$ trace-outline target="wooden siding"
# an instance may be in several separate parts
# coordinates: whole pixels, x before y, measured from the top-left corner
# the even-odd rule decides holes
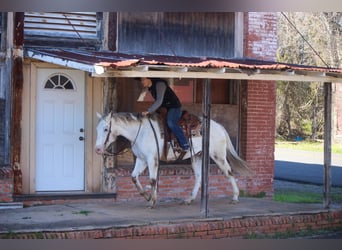
[[[54,13],[48,12],[44,13],[38,12],[25,12],[25,18],[24,22],[25,32],[25,39],[27,36],[50,37],[70,38],[85,39],[98,39],[97,30],[97,19],[96,12],[64,12]]]
[[[140,13],[119,13],[118,18],[119,25],[118,46],[118,51],[128,53],[145,53],[171,55],[175,56],[179,55],[200,57],[201,56],[210,57],[229,58],[234,56],[234,43],[235,13],[186,13],[182,12],[172,13]]]
[[[6,131],[5,133],[6,125],[5,115],[6,113],[6,100],[1,98],[0,99],[0,167],[5,163],[5,159],[7,151],[6,149],[5,151],[5,141]]]

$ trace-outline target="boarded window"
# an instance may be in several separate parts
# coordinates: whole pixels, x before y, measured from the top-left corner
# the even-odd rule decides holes
[[[218,13],[208,12],[210,13],[188,13],[184,12],[160,13],[155,12],[151,13],[137,12],[132,13],[119,13],[118,22],[119,20],[118,51],[126,53],[148,53],[178,56],[204,56],[208,57],[229,58],[234,56],[234,41],[235,19],[235,14],[226,12]]]
[[[38,41],[43,41],[43,45],[47,46],[59,42],[68,42],[79,44],[83,43],[86,45],[84,46],[93,44],[99,41],[100,34],[99,33],[99,26],[97,12],[25,12],[24,23],[24,29],[25,43],[29,45]]]

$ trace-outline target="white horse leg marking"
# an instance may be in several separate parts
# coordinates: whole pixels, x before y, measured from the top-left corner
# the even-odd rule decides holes
[[[193,187],[193,189],[189,197],[184,200],[184,203],[188,205],[196,198],[198,192],[201,185],[202,164],[202,160],[201,156],[194,156],[193,159],[192,164],[192,168],[194,172],[195,178],[195,183]]]
[[[154,208],[157,200],[157,183],[158,165],[158,161],[156,158],[152,158],[150,159],[149,160],[148,166],[149,172],[149,176],[151,188],[151,195],[150,204],[150,208]]]
[[[147,201],[150,201],[151,197],[151,195],[144,190],[139,180],[139,175],[144,171],[147,166],[145,162],[142,160],[138,158],[136,160],[134,169],[131,176],[132,176],[132,182],[134,183],[138,190],[139,194],[143,196]]]
[[[216,155],[213,155],[212,159],[214,160],[217,165],[228,179],[230,182],[232,186],[233,190],[233,194],[232,203],[235,204],[239,202],[239,190],[235,179],[232,173],[231,168],[226,158],[223,158]]]

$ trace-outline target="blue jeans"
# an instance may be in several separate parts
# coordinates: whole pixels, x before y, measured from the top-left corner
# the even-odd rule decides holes
[[[170,129],[177,139],[179,144],[182,149],[186,150],[189,148],[189,144],[181,128],[178,124],[178,122],[181,117],[182,112],[181,108],[171,108],[168,110],[167,117],[167,124]]]

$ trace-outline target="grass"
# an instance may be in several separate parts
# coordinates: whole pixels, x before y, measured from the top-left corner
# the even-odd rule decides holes
[[[89,213],[91,213],[91,211],[83,210],[79,211],[74,211],[73,214],[78,214],[88,216]]]
[[[323,194],[315,192],[301,192],[290,190],[282,190],[274,193],[274,200],[279,202],[302,203],[322,203],[323,199]],[[323,152],[324,148],[324,143],[320,141],[309,141],[309,140],[294,142],[292,141],[276,140],[275,145],[276,148],[286,148],[298,150],[317,152]],[[332,144],[331,149],[332,153],[337,154],[342,154],[342,145],[338,144]],[[332,193],[331,198],[332,202],[342,203],[342,193]]]
[[[274,195],[274,200],[278,202],[301,203],[322,203],[323,198],[321,194],[310,192],[302,192],[286,191],[282,191],[280,192],[276,192]]]
[[[323,193],[307,192],[289,191],[283,190],[281,191],[275,192],[274,196],[274,200],[278,202],[299,203],[322,203],[323,201]],[[333,193],[332,192],[331,197],[332,202],[337,203],[342,203],[342,194],[340,193]]]
[[[342,231],[342,227],[338,226],[339,227],[334,227],[322,229],[309,229],[297,231],[294,231],[288,230],[284,232],[276,232],[273,234],[261,234],[252,232],[248,234],[243,238],[248,239],[295,239],[306,238],[310,239],[321,238],[318,236],[323,236],[322,239],[324,239],[324,235],[334,234],[334,233]]]
[[[289,141],[276,140],[275,145],[276,148],[286,148],[299,150],[310,151],[319,152],[323,152],[324,148],[324,144],[323,142],[315,141],[301,141],[297,142]],[[338,154],[342,154],[342,145],[338,144],[332,144],[331,149],[332,153]]]

